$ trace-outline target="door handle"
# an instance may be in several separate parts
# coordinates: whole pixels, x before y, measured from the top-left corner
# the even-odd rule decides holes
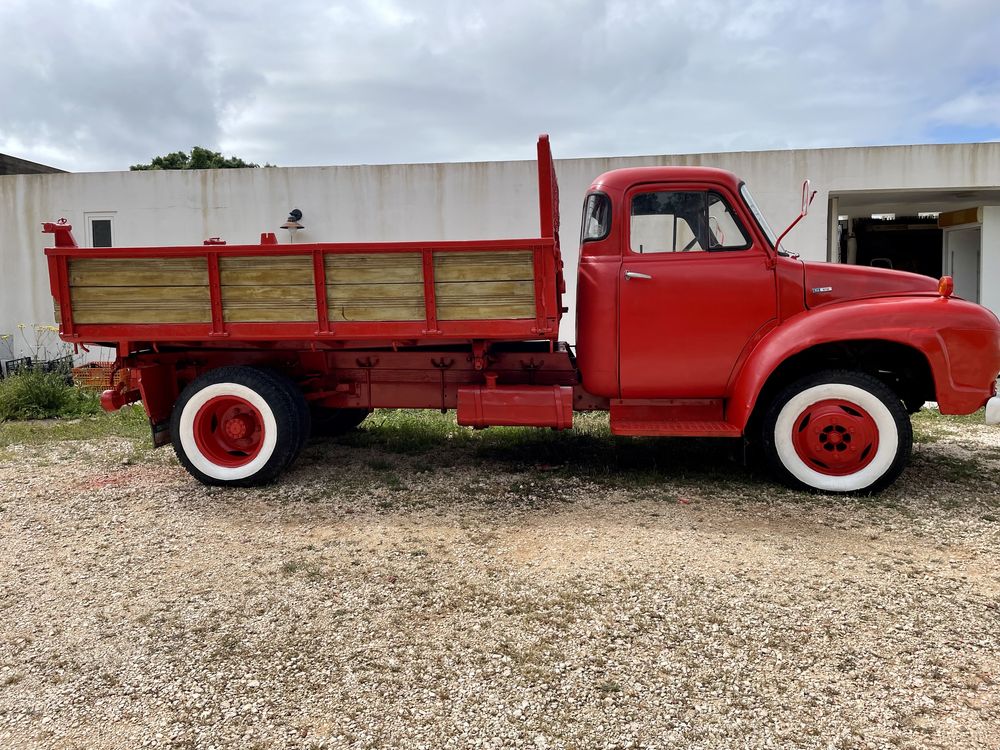
[[[625,270],[624,275],[626,280],[634,279],[645,279],[647,280],[652,279],[652,276],[648,274]]]

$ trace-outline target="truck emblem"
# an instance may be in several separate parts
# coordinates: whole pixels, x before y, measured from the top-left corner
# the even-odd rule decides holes
[[[820,293],[831,292],[833,288],[831,287],[818,287],[811,289],[812,293]]]

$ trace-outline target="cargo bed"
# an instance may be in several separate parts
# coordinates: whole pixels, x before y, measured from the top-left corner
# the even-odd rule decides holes
[[[405,342],[409,345],[478,340],[557,339],[564,286],[558,236],[558,192],[547,136],[537,143],[541,238],[437,242],[277,244],[274,234],[262,234],[260,245],[230,245],[210,240],[201,246],[129,248],[79,248],[66,223],[47,223],[43,230],[55,235],[55,246],[46,250],[56,319],[64,340],[117,346],[121,354],[151,345],[180,342],[230,346],[238,342],[330,342],[342,346],[367,342]]]

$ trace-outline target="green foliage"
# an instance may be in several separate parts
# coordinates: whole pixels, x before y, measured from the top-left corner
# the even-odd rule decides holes
[[[102,410],[76,418],[37,421],[10,421],[0,422],[0,461],[3,456],[3,449],[13,445],[37,445],[65,441],[92,441],[107,437],[121,437],[135,442],[142,447],[149,446],[149,424],[141,405],[131,405],[113,413],[107,413]]]
[[[261,165],[247,162],[238,157],[225,157],[219,152],[215,152],[195,145],[191,150],[190,154],[180,151],[170,153],[166,155],[153,158],[150,163],[133,165],[129,169],[133,171],[160,170],[185,170],[208,169],[247,168],[257,168]],[[266,167],[274,166],[265,163]]]
[[[45,373],[37,371],[27,371],[12,375],[0,381],[0,421],[39,419],[57,417],[76,417],[101,411],[97,396],[68,384],[66,373]]]

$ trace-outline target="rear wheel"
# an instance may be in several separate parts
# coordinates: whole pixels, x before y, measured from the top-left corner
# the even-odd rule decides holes
[[[308,412],[301,394],[292,382],[275,373],[249,367],[223,367],[203,374],[186,387],[174,407],[171,419],[172,442],[178,458],[188,471],[202,483],[214,485],[253,486],[272,482],[297,456],[302,447],[308,426]]]
[[[880,491],[892,483],[903,470],[911,452],[912,431],[906,408],[894,392],[880,380],[864,373],[848,371],[825,371],[804,378],[792,384],[779,394],[768,411],[763,424],[763,444],[772,468],[785,483],[826,492],[841,493],[853,492],[872,493]]]

